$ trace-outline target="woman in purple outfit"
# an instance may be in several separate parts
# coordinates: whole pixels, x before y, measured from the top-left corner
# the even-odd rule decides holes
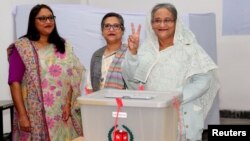
[[[55,17],[50,7],[43,4],[38,4],[32,8],[29,17],[29,21],[27,34],[14,42],[9,48],[9,82],[12,97],[15,107],[13,131],[13,141],[28,141],[32,140],[37,141],[66,141],[83,135],[82,130],[80,112],[79,107],[76,102],[76,98],[80,95],[80,85],[82,81],[82,77],[85,69],[73,52],[72,46],[59,36],[56,26]]]

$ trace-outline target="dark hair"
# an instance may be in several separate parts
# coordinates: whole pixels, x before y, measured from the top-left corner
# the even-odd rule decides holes
[[[176,9],[174,5],[170,3],[162,3],[155,5],[152,10],[151,13],[151,20],[153,20],[155,12],[159,9],[162,8],[164,8],[168,10],[172,13],[174,19],[176,22],[177,17],[177,13],[178,14]]]
[[[101,24],[101,29],[103,30],[105,20],[109,17],[116,17],[119,21],[121,26],[121,30],[124,31],[125,30],[123,17],[119,14],[118,13],[110,12],[111,13],[107,13],[102,19]]]
[[[48,6],[44,4],[38,4],[32,8],[30,12],[28,24],[28,29],[26,35],[22,36],[23,37],[27,37],[29,39],[33,41],[38,41],[40,38],[40,34],[37,29],[35,25],[35,19],[37,15],[43,7],[49,10],[52,14],[54,16],[52,9]],[[65,40],[61,37],[60,36],[57,30],[56,26],[56,22],[55,22],[53,31],[52,32],[49,36],[48,41],[49,43],[53,43],[58,51],[61,53],[64,53],[65,51]]]

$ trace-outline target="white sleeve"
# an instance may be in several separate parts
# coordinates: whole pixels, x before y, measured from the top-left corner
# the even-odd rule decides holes
[[[139,62],[138,60],[138,56],[136,55],[132,55],[129,50],[128,50],[125,55],[125,58],[123,62],[122,63],[122,74],[128,89],[132,89],[137,90],[138,88],[138,86],[139,82],[134,79],[134,75],[137,67],[138,67]]]
[[[209,73],[196,74],[192,76],[191,77],[189,83],[183,87],[183,104],[187,103],[196,99],[200,97],[209,89],[211,80],[212,80],[212,76],[211,72],[207,72]]]

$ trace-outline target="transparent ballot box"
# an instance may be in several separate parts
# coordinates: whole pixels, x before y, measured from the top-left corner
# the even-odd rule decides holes
[[[178,125],[178,109],[174,106],[173,101],[181,101],[182,97],[182,94],[178,92],[167,92],[145,91],[119,90],[115,90],[107,89],[105,90],[101,90],[88,95],[85,95],[78,98],[78,102],[80,103],[81,107],[82,120],[84,136],[84,141],[113,141],[114,133],[116,138],[122,137],[121,141],[177,141]],[[123,105],[118,113],[117,112],[118,107],[116,102],[116,98],[121,98]],[[117,116],[117,125],[115,129],[114,127]]]

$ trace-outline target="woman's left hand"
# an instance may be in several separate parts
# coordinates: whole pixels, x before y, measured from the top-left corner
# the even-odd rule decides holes
[[[71,105],[72,104],[68,103],[64,105],[63,110],[62,117],[63,121],[67,122],[66,121],[70,118],[69,117],[71,114]]]

